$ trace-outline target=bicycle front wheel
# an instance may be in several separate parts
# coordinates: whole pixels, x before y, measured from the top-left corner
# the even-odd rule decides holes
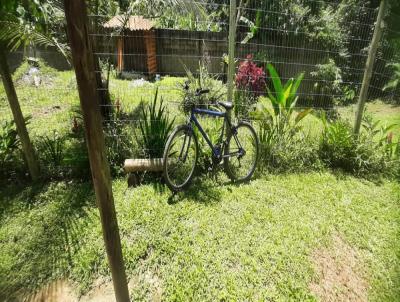
[[[176,128],[167,141],[164,151],[163,159],[164,177],[167,185],[171,190],[176,192],[181,190],[188,186],[193,176],[197,162],[198,154],[198,145],[197,140],[190,126],[186,125],[181,125]]]
[[[259,145],[258,138],[254,129],[248,122],[240,122],[238,126],[232,129],[231,133],[227,139],[224,154],[224,169],[229,178],[234,182],[239,183],[250,180],[255,171],[258,159]]]

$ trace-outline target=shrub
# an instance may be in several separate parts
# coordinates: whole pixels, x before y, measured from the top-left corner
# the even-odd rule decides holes
[[[6,121],[2,123],[0,130],[0,165],[3,167],[13,161],[15,157],[15,154],[19,148],[20,142],[15,128],[14,121]]]
[[[281,115],[286,116],[289,120],[294,110],[299,97],[296,94],[299,87],[303,79],[304,75],[303,73],[299,74],[296,79],[292,78],[290,79],[283,85],[278,73],[272,64],[268,64],[267,68],[270,74],[274,90],[273,92],[267,87],[268,94],[268,98],[270,101],[276,115]],[[299,116],[305,117],[311,110],[307,110]]]
[[[363,126],[359,136],[353,135],[353,129],[349,123],[340,119],[331,122],[323,118],[324,129],[321,140],[319,150],[321,160],[328,166],[332,168],[338,168],[356,175],[367,177],[392,173],[392,170],[396,168],[394,164],[398,159],[398,143],[394,143],[390,130],[396,125],[392,125],[385,127],[381,126],[379,122],[375,122],[369,115],[365,115],[363,119]]]
[[[170,119],[166,110],[166,108],[163,104],[163,98],[161,98],[159,106],[157,105],[158,95],[158,89],[157,89],[152,103],[146,106],[142,104],[142,110],[139,125],[139,131],[140,135],[136,135],[137,141],[139,146],[143,146],[144,156],[152,158],[161,158],[163,154],[164,148],[167,140],[173,127],[175,119]]]
[[[324,64],[320,64],[316,65],[316,70],[310,73],[312,77],[316,79],[314,86],[313,97],[316,106],[326,108],[331,108],[335,105],[347,105],[353,103],[356,96],[356,92],[354,87],[344,84],[343,73],[340,67],[338,67],[334,59],[328,57],[328,61]]]
[[[21,160],[22,156],[20,152],[20,143],[19,138],[16,131],[14,121],[5,121],[1,124],[0,131],[0,175],[2,179],[8,178],[18,171],[23,171],[23,161]]]
[[[53,130],[52,136],[49,135],[41,136],[39,140],[38,145],[39,152],[46,161],[49,164],[53,167],[59,167],[62,163],[64,155],[65,138],[60,135],[57,131]]]
[[[119,175],[123,173],[122,167],[125,159],[130,158],[135,150],[134,145],[134,130],[130,125],[126,123],[127,115],[123,112],[119,106],[117,106],[117,110],[114,110],[111,114],[110,118],[104,126],[105,142],[106,154],[109,162],[112,175]]]
[[[265,94],[266,82],[266,76],[264,70],[256,65],[253,61],[253,55],[248,55],[246,60],[240,63],[238,69],[235,79],[236,92],[235,93],[235,112],[239,115],[247,115],[251,106],[255,104],[259,96]]]
[[[268,96],[266,101],[261,100],[257,105],[256,109],[251,115],[259,121],[260,158],[261,166],[276,170],[296,170],[315,165],[318,161],[316,149],[309,135],[304,133],[299,122],[311,112],[311,108],[300,112],[294,117],[296,103],[298,98],[296,95],[297,90],[301,83],[304,74],[300,74],[296,79],[291,79],[283,86],[278,74],[273,66],[269,64],[268,68],[272,81],[274,91],[268,90]]]
[[[260,166],[262,170],[265,168],[269,170],[280,171],[293,171],[304,170],[318,165],[318,158],[317,145],[309,134],[305,133],[299,122],[310,112],[308,111],[301,112],[294,118],[282,113],[275,113],[269,104],[261,100],[257,105],[256,110],[252,114],[258,121],[259,126],[258,131],[260,146]]]
[[[27,176],[26,171],[25,158],[21,150],[21,143],[18,135],[16,129],[14,120],[8,121],[3,121],[0,126],[0,177],[1,180],[8,178],[8,179],[12,178],[14,181],[21,180],[26,176]],[[30,117],[25,118],[25,123],[28,124],[30,119]]]
[[[354,137],[353,130],[349,123],[341,119],[338,119],[332,122],[329,122],[323,117],[324,128],[319,149],[320,157],[325,164],[332,168],[340,168],[349,172],[354,172],[357,144]]]

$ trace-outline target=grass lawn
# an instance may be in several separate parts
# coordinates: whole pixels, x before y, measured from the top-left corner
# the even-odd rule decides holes
[[[170,192],[161,186],[148,185],[128,190],[125,179],[115,180],[113,184],[124,254],[132,298],[136,300],[151,300],[158,295],[167,301],[213,301],[217,300],[242,301],[314,300],[320,297],[337,299],[349,297],[351,293],[346,286],[359,295],[367,294],[370,301],[396,301],[400,295],[400,240],[398,231],[400,227],[400,184],[387,181],[377,184],[350,177],[328,173],[311,173],[272,176],[260,179],[239,187],[211,180],[197,180],[189,192],[172,198]],[[3,298],[19,289],[33,289],[53,279],[69,278],[77,291],[84,293],[100,277],[109,275],[97,210],[95,206],[93,193],[88,184],[58,182],[35,187],[1,189],[0,236],[0,293]],[[319,295],[315,288],[323,288],[324,277],[322,273],[325,262],[329,262],[329,256],[318,257],[325,250],[330,251],[334,260],[333,273],[342,265],[352,270],[348,281],[339,280],[335,287]],[[335,238],[340,238],[342,247]]]
[[[131,295],[133,300],[200,301],[288,301],[310,300],[397,301],[400,296],[400,183],[387,180],[377,183],[329,172],[262,176],[249,184],[238,187],[225,182],[223,174],[216,179],[197,179],[188,192],[174,197],[161,184],[148,184],[134,189],[128,188],[124,177],[114,180],[113,187]],[[0,301],[25,291],[30,292],[53,280],[68,280],[77,294],[85,294],[100,281],[108,283],[109,274],[94,195],[90,183],[73,181],[49,181],[35,186],[8,185],[0,188]],[[69,71],[57,73],[50,86],[35,87],[16,85],[23,113],[33,115],[28,128],[33,140],[54,130],[68,134],[72,124],[72,109],[79,105],[73,73]],[[173,115],[178,112],[179,91],[176,84],[183,82],[182,78],[165,77],[162,81],[134,88],[129,81],[113,79],[110,84],[111,94],[121,102],[124,112],[131,114],[135,112],[142,99],[147,102],[153,99],[155,88],[168,102],[168,109]],[[385,123],[400,123],[400,107],[374,102],[367,105],[368,112]],[[0,122],[11,118],[3,88],[0,84]],[[311,115],[301,122],[311,132],[320,129],[320,120]],[[351,119],[354,115],[353,106],[340,109],[340,114]],[[394,130],[400,136],[400,126]]]

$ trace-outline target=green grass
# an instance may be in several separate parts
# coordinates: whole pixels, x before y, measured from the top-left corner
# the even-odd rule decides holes
[[[368,293],[371,301],[396,301],[400,295],[400,184],[386,180],[378,184],[346,176],[324,172],[317,173],[264,176],[248,185],[239,187],[210,180],[197,180],[188,192],[174,198],[162,185],[144,185],[135,189],[127,189],[125,178],[114,181],[114,191],[128,276],[133,281],[130,290],[134,300],[150,299],[155,287],[162,288],[163,300],[228,301],[258,300],[316,300],[307,285],[318,277],[313,269],[311,255],[314,250],[332,244],[332,235],[337,234],[360,253],[360,260],[369,288]],[[29,187],[11,186],[0,188],[0,298],[8,297],[19,290],[32,290],[54,279],[69,278],[80,293],[86,292],[97,278],[109,275],[94,195],[90,184],[73,181],[66,182],[60,181]],[[28,128],[33,140],[54,130],[68,134],[72,124],[72,108],[79,104],[73,72],[57,72],[50,85],[37,88],[17,85],[17,91],[24,114],[33,116]],[[181,100],[177,86],[184,78],[166,77],[161,81],[138,88],[131,88],[130,81],[111,79],[110,90],[115,100],[119,100],[125,113],[134,120],[139,102],[152,100],[157,86],[165,100],[171,102],[168,109],[171,114],[179,114],[177,101]],[[400,123],[399,107],[377,102],[367,105],[370,114],[386,123]],[[304,128],[317,135],[322,125],[317,117],[311,115],[302,121]],[[11,118],[3,88],[0,84],[0,121]],[[352,106],[341,109],[340,114],[352,120],[354,114]],[[215,120],[210,120],[206,125],[211,126]],[[400,135],[399,126],[394,134]]]
[[[400,240],[398,231],[400,227],[400,184],[387,181],[377,184],[341,175],[310,173],[273,176],[259,179],[240,187],[199,179],[188,192],[175,197],[161,186],[145,185],[135,189],[128,189],[124,178],[114,181],[114,193],[128,278],[134,281],[130,289],[133,300],[150,299],[154,286],[161,287],[163,300],[215,301],[316,300],[307,285],[317,278],[313,269],[311,255],[315,249],[331,245],[332,235],[337,234],[360,253],[360,263],[369,286],[368,294],[371,301],[396,301],[400,294]],[[18,289],[33,289],[53,279],[65,277],[75,282],[76,289],[85,292],[98,277],[109,274],[103,245],[98,213],[94,203],[94,195],[88,184],[58,182],[38,187],[13,188],[1,190],[0,237],[0,293],[6,296]]]

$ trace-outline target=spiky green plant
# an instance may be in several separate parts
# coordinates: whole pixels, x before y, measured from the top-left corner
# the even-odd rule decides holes
[[[170,120],[166,108],[163,104],[163,98],[161,97],[159,106],[157,105],[158,95],[158,89],[157,89],[152,103],[146,105],[142,105],[141,120],[140,118],[139,124],[140,136],[137,137],[139,145],[144,147],[144,155],[153,158],[160,158],[162,156],[166,142],[173,127],[175,119]]]

